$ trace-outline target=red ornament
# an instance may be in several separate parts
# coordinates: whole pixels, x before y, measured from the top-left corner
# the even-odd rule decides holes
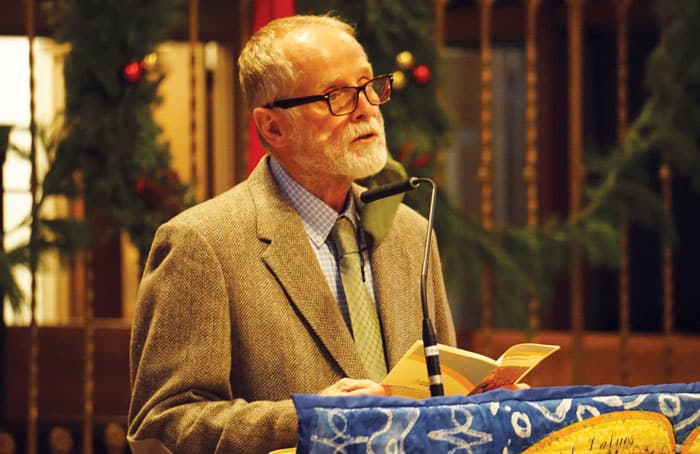
[[[173,169],[167,168],[155,174],[151,173],[141,175],[138,179],[135,186],[136,193],[143,202],[146,209],[166,213],[171,217],[184,209],[183,202],[179,193],[181,186],[179,177]]]
[[[158,206],[162,198],[161,189],[158,184],[158,182],[154,179],[152,175],[141,175],[137,181],[135,189],[137,194],[144,202],[147,209],[152,209]]]
[[[411,152],[415,147],[415,143],[412,141],[406,141],[408,142],[404,143],[398,151],[398,158],[400,162],[405,162],[406,159]]]
[[[132,61],[125,66],[122,71],[122,74],[125,80],[132,84],[140,81],[143,75],[145,65],[142,61],[140,62]]]
[[[138,195],[142,195],[145,193],[146,189],[146,182],[144,178],[145,177],[140,177],[137,182],[136,184],[136,188],[135,188]]]
[[[412,70],[412,74],[414,79],[417,84],[422,85],[426,85],[430,81],[431,77],[431,72],[429,68],[425,65],[416,65]]]
[[[420,168],[426,165],[430,162],[431,158],[429,154],[426,153],[417,157],[413,160],[412,165],[415,168]]]

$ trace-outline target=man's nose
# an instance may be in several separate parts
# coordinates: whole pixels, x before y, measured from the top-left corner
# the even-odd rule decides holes
[[[378,107],[371,104],[363,91],[358,93],[358,97],[357,104],[356,108],[352,115],[354,121],[363,120],[372,116]]]

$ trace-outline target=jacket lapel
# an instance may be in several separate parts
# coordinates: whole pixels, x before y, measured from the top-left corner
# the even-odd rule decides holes
[[[379,308],[385,342],[385,347],[389,368],[393,367],[415,341],[421,339],[422,319],[418,287],[420,272],[418,268],[402,266],[396,267],[395,245],[386,242],[379,245],[372,253],[372,271],[379,301]]]
[[[268,169],[267,157],[256,168],[248,180],[256,211],[258,238],[269,245],[261,257],[285,291],[291,304],[295,306],[311,331],[318,339],[346,376],[356,377],[365,376],[364,368],[354,348],[354,342],[344,322],[336,301],[331,292],[311,247],[301,219],[293,207],[286,202],[285,197],[279,190]]]

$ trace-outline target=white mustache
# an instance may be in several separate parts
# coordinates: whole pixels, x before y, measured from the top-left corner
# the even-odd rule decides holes
[[[350,142],[362,136],[373,134],[380,136],[383,130],[379,121],[375,118],[371,118],[366,122],[349,125],[343,133],[343,140],[346,142]]]

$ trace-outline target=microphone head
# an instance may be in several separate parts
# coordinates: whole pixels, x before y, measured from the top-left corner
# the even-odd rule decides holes
[[[412,177],[406,180],[394,183],[367,190],[360,195],[360,198],[363,203],[369,203],[387,197],[410,191],[418,187],[421,179],[414,177]]]

